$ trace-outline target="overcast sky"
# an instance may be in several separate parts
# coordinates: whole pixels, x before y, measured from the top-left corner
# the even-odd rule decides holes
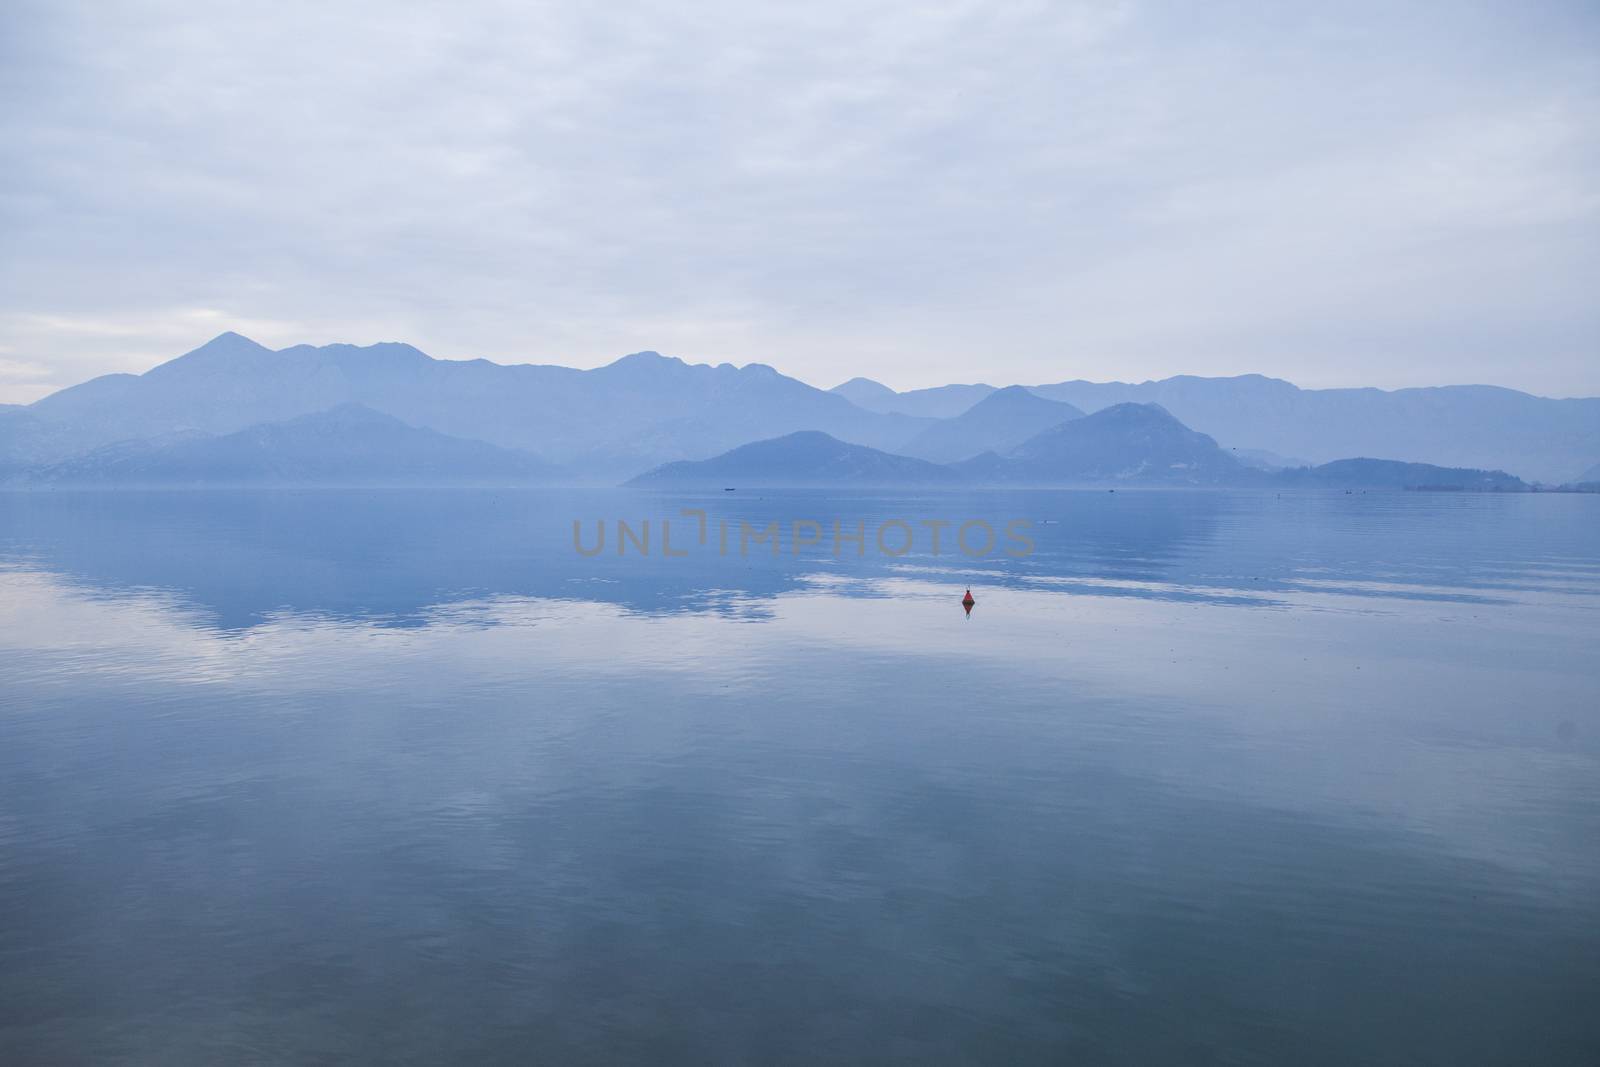
[[[406,340],[439,357],[597,365],[647,347],[695,361],[766,362],[823,387],[862,373],[901,389],[953,381],[1026,382],[1264,372],[1311,386],[1495,382],[1549,395],[1600,395],[1600,5],[1591,0],[1415,3],[732,2],[582,3],[95,2],[5,0],[0,26],[0,400],[25,401],[108,370],[142,371],[230,327],[271,345]]]

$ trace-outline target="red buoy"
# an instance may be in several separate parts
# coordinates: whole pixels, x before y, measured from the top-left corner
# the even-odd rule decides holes
[[[969,616],[976,602],[972,595],[970,588],[968,588],[961,603],[967,615]]]

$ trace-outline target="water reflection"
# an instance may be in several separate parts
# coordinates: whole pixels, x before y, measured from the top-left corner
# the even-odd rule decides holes
[[[237,494],[5,498],[0,529],[0,1044],[16,1062],[719,1062],[1585,1062],[1600,1033],[1577,993],[1599,983],[1600,670],[1591,648],[1600,600],[1600,526],[1588,500],[1121,493],[729,501],[625,494]],[[1038,551],[1023,561],[931,558],[578,559],[569,543],[572,517],[671,515],[685,505],[755,519],[816,517],[1033,517]],[[980,603],[970,618],[956,608],[968,584]]]
[[[253,626],[283,610],[417,625],[437,605],[500,595],[555,597],[617,604],[637,612],[726,611],[802,587],[820,576],[940,575],[953,583],[1017,587],[1035,583],[1060,591],[1218,602],[1258,601],[1310,589],[1386,599],[1409,597],[1486,604],[1515,589],[1585,587],[1600,572],[1591,556],[1593,520],[1585,508],[1553,497],[1432,497],[1420,494],[1002,493],[911,495],[788,493],[682,496],[626,492],[369,491],[365,492],[77,493],[0,494],[0,561],[29,565],[105,591],[163,590],[198,608],[224,630]],[[799,554],[783,551],[696,548],[683,558],[627,556],[609,550],[588,558],[573,549],[572,521],[674,519],[692,530],[683,508],[705,509],[712,523],[788,526],[798,518],[874,529],[886,521],[983,520],[1001,528],[1014,517],[1029,521],[1034,550],[1028,558],[969,558],[946,541],[936,558],[924,538],[904,557],[886,556],[870,543],[865,556],[832,553],[828,540]],[[842,583],[841,596],[874,595],[871,583]]]

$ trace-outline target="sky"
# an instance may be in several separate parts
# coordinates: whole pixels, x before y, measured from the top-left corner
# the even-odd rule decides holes
[[[595,366],[644,348],[703,362],[765,362],[823,388],[862,374],[902,389],[960,381],[1033,383],[1262,372],[1309,386],[1493,383],[1553,396],[1600,394],[1600,9],[1592,0],[1410,3],[872,2],[457,3],[6,0],[0,17],[0,402],[25,402],[101,373],[145,370],[231,328],[270,345],[405,340],[438,357]]]

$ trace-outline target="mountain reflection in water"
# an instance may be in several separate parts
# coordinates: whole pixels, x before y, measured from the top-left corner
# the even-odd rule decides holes
[[[1600,987],[1600,661],[1600,497],[1159,492],[911,494],[401,492],[0,494],[0,1049],[6,1062],[875,1062],[1588,1063],[1600,1037],[1584,991]],[[1025,558],[792,552],[581,557],[572,549],[572,520],[677,518],[684,507],[751,523],[1031,519],[1035,551]],[[970,586],[980,609],[955,610]]]

